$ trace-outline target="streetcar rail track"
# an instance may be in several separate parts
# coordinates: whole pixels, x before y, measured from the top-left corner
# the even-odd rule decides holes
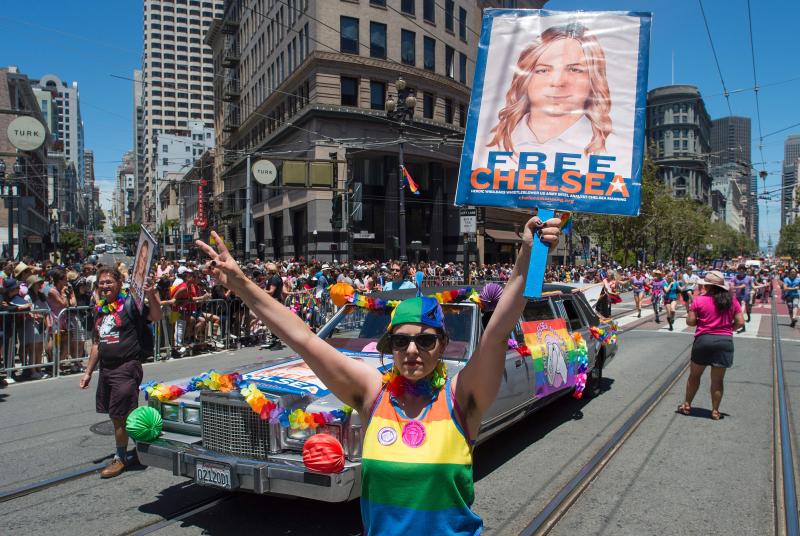
[[[92,461],[92,466],[84,467],[31,483],[0,493],[0,503],[6,502],[69,482],[78,479],[97,473],[106,466],[105,460],[112,456],[108,456]]]
[[[655,408],[689,367],[689,359],[683,360],[690,352],[690,348],[685,348],[677,358],[682,362],[671,371],[664,381],[634,412],[597,451],[594,455],[556,494],[530,523],[520,532],[520,536],[542,536],[550,532],[559,521],[605,467],[643,421]]]
[[[186,506],[173,513],[164,519],[153,522],[124,533],[123,536],[145,536],[159,531],[169,526],[176,524],[184,519],[200,513],[204,511],[215,507],[234,498],[236,494],[228,493],[220,493]]]
[[[774,442],[773,455],[774,473],[775,527],[777,535],[798,536],[800,532],[800,522],[798,518],[796,481],[795,483],[794,457],[788,410],[788,401],[785,386],[781,341],[777,317],[777,298],[773,295],[771,311],[772,338],[773,374],[773,432]]]

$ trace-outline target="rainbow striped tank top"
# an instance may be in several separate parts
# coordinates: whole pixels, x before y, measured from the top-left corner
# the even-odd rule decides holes
[[[403,434],[404,427],[410,420],[394,402],[384,387],[373,409],[363,440],[361,512],[366,536],[426,534],[447,535],[476,535],[482,532],[482,520],[469,509],[474,499],[472,464],[472,449],[455,417],[449,379],[431,403],[415,420],[424,427],[424,438],[421,442],[420,426],[412,423],[409,432],[416,430],[417,434]]]

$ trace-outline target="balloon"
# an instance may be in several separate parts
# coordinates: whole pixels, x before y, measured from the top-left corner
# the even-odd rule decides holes
[[[133,410],[129,415],[126,421],[126,429],[130,437],[137,441],[152,442],[161,434],[163,422],[160,414],[155,408],[148,406],[142,406]]]

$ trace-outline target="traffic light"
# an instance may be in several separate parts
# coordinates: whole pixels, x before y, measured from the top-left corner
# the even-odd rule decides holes
[[[342,229],[343,225],[342,198],[339,193],[334,193],[332,200],[332,215],[330,219],[330,222],[334,230],[338,230]]]

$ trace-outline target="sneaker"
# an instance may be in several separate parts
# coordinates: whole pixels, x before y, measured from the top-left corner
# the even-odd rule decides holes
[[[639,310],[638,313],[637,318],[641,318],[641,310]]]
[[[744,333],[746,330],[744,326],[742,327],[738,330],[737,329],[737,333]]]
[[[796,324],[797,320],[793,318],[790,323],[790,327],[794,328]]]
[[[125,469],[125,463],[119,458],[115,456],[114,458],[100,473],[101,478],[112,478],[120,475]]]

